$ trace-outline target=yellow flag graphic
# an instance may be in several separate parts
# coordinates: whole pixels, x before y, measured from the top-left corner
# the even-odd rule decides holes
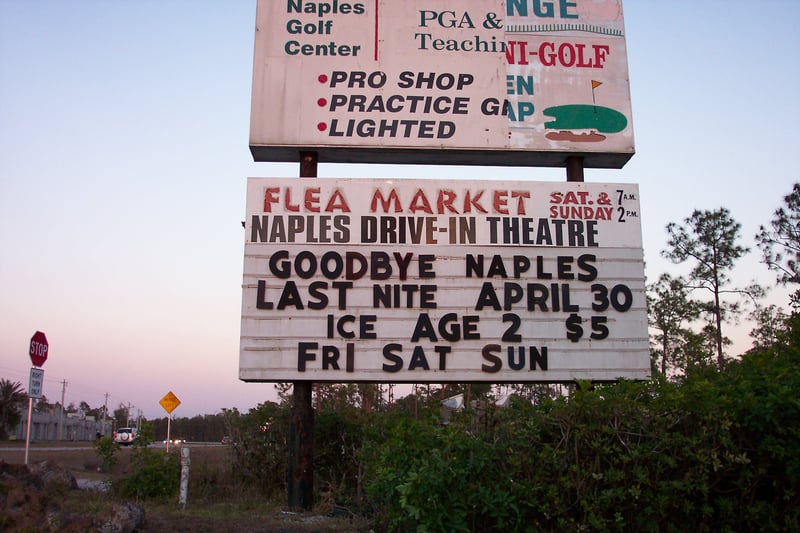
[[[591,80],[592,89],[594,89],[603,84],[602,83],[602,82],[594,80]]]

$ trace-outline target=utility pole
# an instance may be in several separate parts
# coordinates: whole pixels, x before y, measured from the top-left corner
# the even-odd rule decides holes
[[[63,431],[65,411],[64,403],[65,401],[65,392],[67,384],[67,380],[62,380],[61,407],[59,418],[59,424],[58,439],[63,441]]]
[[[105,393],[105,400],[103,413],[102,426],[102,430],[103,436],[106,436],[106,424],[107,410],[107,406],[109,395],[109,393]]]

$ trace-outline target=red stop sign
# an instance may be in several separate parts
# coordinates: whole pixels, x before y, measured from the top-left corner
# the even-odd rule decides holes
[[[47,359],[48,355],[49,345],[46,336],[43,332],[36,331],[30,341],[30,346],[29,355],[34,366],[41,367]]]

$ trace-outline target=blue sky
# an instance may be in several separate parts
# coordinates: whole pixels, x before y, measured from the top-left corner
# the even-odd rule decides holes
[[[110,408],[129,402],[150,418],[164,415],[157,401],[171,389],[183,402],[174,416],[214,413],[224,406],[246,409],[275,396],[271,384],[244,384],[237,379],[245,191],[247,176],[296,176],[297,164],[253,163],[248,145],[255,1],[145,0],[136,2],[0,0],[0,376],[27,384],[30,365],[26,347],[35,330],[46,331],[52,349],[45,368],[44,394],[52,401],[60,399],[62,381],[67,381],[66,401],[101,406],[108,392]],[[663,271],[682,272],[658,256],[666,240],[665,224],[687,217],[695,209],[727,207],[742,226],[742,244],[755,248],[753,237],[800,177],[792,164],[800,148],[800,60],[799,3],[794,0],[646,2],[624,1],[636,154],[622,170],[586,170],[586,181],[633,182],[640,186],[643,233],[648,278],[653,281]],[[563,169],[322,164],[322,177],[425,177],[526,180],[564,180]],[[754,252],[737,264],[734,279],[740,286],[754,279],[771,287],[775,281]],[[747,350],[749,325],[743,323],[725,330],[737,343],[732,352]],[[771,299],[784,306],[786,291],[775,290]]]

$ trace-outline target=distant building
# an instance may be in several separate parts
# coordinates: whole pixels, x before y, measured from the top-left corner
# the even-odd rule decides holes
[[[31,441],[54,441],[58,440],[75,441],[94,441],[97,437],[98,433],[102,436],[111,436],[113,425],[112,419],[107,419],[104,427],[103,420],[97,420],[92,416],[86,416],[81,413],[63,413],[59,407],[55,407],[45,412],[32,412],[31,417],[31,426],[30,437]],[[27,431],[27,413],[24,413],[20,424],[10,432],[10,436],[19,440],[25,440]],[[60,429],[59,424],[64,424]]]

